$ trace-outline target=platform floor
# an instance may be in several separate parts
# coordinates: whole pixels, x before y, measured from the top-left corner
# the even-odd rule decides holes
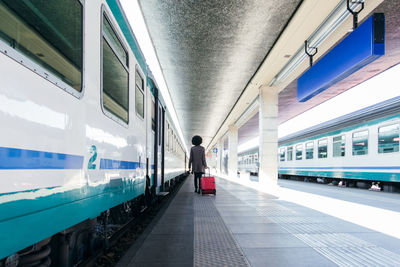
[[[287,201],[282,201],[275,197],[217,177],[217,195],[198,195],[193,192],[193,177],[189,176],[178,193],[167,208],[119,262],[118,266],[312,266],[400,266],[400,240]]]

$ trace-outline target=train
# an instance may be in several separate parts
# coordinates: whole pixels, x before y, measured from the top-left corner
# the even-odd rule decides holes
[[[279,139],[278,153],[277,157],[279,169],[278,170],[279,178],[286,178],[327,183],[331,183],[335,185],[351,186],[363,188],[373,188],[393,192],[399,190],[400,176],[399,128],[400,124],[400,97],[396,97],[306,129]],[[258,175],[258,147],[250,147],[239,155],[238,170],[242,172],[248,172]]]
[[[0,266],[76,266],[103,241],[107,239],[111,225],[121,224],[136,208],[141,210],[152,204],[157,195],[186,174],[187,157],[185,147],[178,134],[178,126],[174,122],[161,93],[118,0],[76,0],[28,1],[0,0],[0,122],[1,126],[0,137]]]

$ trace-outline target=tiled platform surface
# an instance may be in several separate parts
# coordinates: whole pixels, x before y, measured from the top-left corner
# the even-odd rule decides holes
[[[203,196],[193,193],[193,177],[189,176],[180,190],[165,212],[140,245],[135,244],[121,261],[119,266],[400,266],[400,240],[289,202],[282,201],[270,195],[221,179],[217,179],[217,196],[207,195]]]

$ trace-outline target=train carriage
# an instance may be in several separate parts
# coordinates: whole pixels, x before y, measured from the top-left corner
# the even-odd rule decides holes
[[[286,141],[282,140],[282,144],[279,149],[279,175],[292,175],[306,177],[315,177],[370,181],[379,181],[386,185],[384,189],[391,191],[396,188],[400,179],[400,173],[399,135],[400,119],[399,108],[400,98],[394,98],[323,124],[288,137]]]
[[[342,180],[342,184],[350,184],[361,187],[370,187],[372,182],[379,182],[385,191],[395,191],[399,190],[400,174],[399,129],[400,125],[400,98],[396,97],[310,128],[301,131],[279,139],[279,145],[277,158],[279,167],[278,173],[281,178],[291,178],[303,180],[320,181],[338,183]],[[239,154],[238,170],[258,174],[258,147],[250,147]]]
[[[109,210],[120,206],[128,211],[127,206],[143,198],[148,186],[156,193],[161,190],[165,182],[183,174],[185,170],[185,154],[162,98],[155,81],[150,85],[151,73],[119,4],[117,0],[97,1],[64,0],[48,1],[22,1],[0,0],[0,120],[2,127],[0,135],[0,241],[0,265],[20,250],[56,235],[60,247],[67,246],[64,241],[72,235],[78,240],[91,235],[93,240],[101,235],[92,224],[98,224],[99,216],[109,216]],[[69,244],[67,266],[75,264],[82,256],[79,251],[85,246],[76,241],[73,245]],[[167,122],[175,137],[173,160],[169,152],[165,155],[165,135]],[[164,175],[165,163],[174,162],[175,173]],[[152,115],[152,109],[157,111],[157,120]],[[48,257],[42,262],[49,264]],[[50,247],[42,242],[46,249]]]

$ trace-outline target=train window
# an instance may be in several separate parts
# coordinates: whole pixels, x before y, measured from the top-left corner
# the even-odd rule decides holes
[[[166,145],[168,151],[169,149],[169,133],[170,129],[168,121],[167,124],[167,132],[166,130],[167,134],[166,139]]]
[[[170,129],[169,138],[169,149],[171,152],[172,148],[172,129]]]
[[[121,42],[118,38],[104,13],[103,18],[102,62],[102,99],[104,108],[128,124],[129,98],[129,79],[127,53],[124,49]]]
[[[293,147],[287,147],[287,159],[288,161],[292,161],[293,159]]]
[[[352,154],[355,155],[364,155],[368,154],[368,130],[364,130],[366,131],[362,131],[353,133],[352,137],[353,137],[352,143],[353,147]]]
[[[306,144],[306,159],[313,159],[314,151],[314,144],[313,142],[309,142],[307,143]]]
[[[29,1],[2,0],[0,3],[0,39],[17,51],[37,64],[45,69],[44,73],[38,72],[35,67],[36,72],[50,80],[48,73],[52,73],[58,79],[69,85],[78,92],[82,91],[83,40],[83,8],[81,2],[77,0],[59,0],[47,1],[43,0]],[[17,61],[27,65],[20,57]],[[8,54],[12,57],[12,52]]]
[[[279,155],[280,161],[285,161],[285,148],[281,148],[280,151]]]
[[[171,137],[170,135],[171,141],[171,151],[173,151],[173,134],[174,132],[171,128]]]
[[[144,81],[140,74],[139,73],[137,69],[136,71],[136,76],[135,97],[135,101],[136,111],[139,116],[143,118],[144,118]]]
[[[345,155],[345,135],[343,135],[339,136],[333,137],[333,157],[344,157]]]
[[[156,116],[155,111],[155,102],[152,98],[151,111],[151,115],[152,125],[152,129],[154,132],[156,127],[155,114]]]
[[[302,144],[298,145],[296,147],[296,160],[302,160],[303,146]]]
[[[398,123],[393,125],[386,126],[378,128],[378,153],[387,153],[398,152],[399,150],[399,127]]]
[[[123,65],[128,66],[128,54],[122,44],[120,40],[115,32],[106,16],[104,14],[103,19],[103,36],[106,40],[110,47],[112,47],[113,51]]]
[[[318,158],[327,158],[327,139],[323,139],[318,141]]]
[[[171,152],[173,152],[174,146],[174,132],[175,131],[171,130]]]

